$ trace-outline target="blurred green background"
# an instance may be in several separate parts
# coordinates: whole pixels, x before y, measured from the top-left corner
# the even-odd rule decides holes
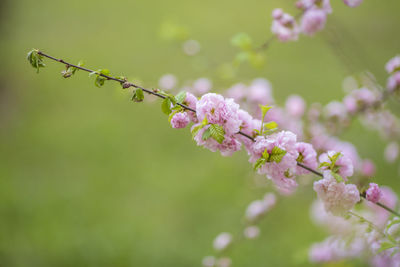
[[[227,81],[217,78],[214,66],[232,60],[237,50],[230,45],[230,39],[236,32],[247,32],[259,44],[270,36],[270,14],[274,7],[282,7],[294,14],[293,1],[223,0],[186,1],[172,0],[129,1],[125,0],[107,1],[1,0],[0,5],[0,48],[1,53],[0,78],[0,266],[199,266],[203,257],[212,253],[212,240],[221,231],[240,232],[244,210],[248,203],[272,189],[256,187],[245,151],[228,158],[196,147],[188,130],[172,130],[157,103],[133,104],[129,93],[110,83],[99,89],[94,86],[92,78],[81,72],[71,79],[64,80],[59,73],[63,69],[62,65],[46,60],[47,66],[38,76],[25,59],[27,51],[34,47],[55,56],[74,62],[84,59],[88,68],[108,68],[114,73],[140,78],[147,87],[157,86],[159,77],[166,73],[176,74],[181,81],[201,77],[213,77],[215,90],[220,90],[237,81],[247,82],[256,77],[264,77],[272,82],[276,99],[281,104],[290,93],[302,94],[308,103],[316,101],[326,103],[332,99],[342,99],[341,81],[349,74],[348,67],[355,72],[367,69],[374,73],[380,82],[385,83],[384,63],[400,51],[399,14],[400,2],[395,0],[377,1],[366,0],[359,8],[347,8],[341,1],[332,1],[334,12],[328,19],[328,31],[315,37],[301,37],[299,42],[287,44],[273,43],[266,54],[266,66],[258,70],[243,65],[234,80]],[[309,186],[301,188],[294,196],[279,199],[278,205],[261,224],[262,234],[259,239],[242,243],[229,252],[235,266],[309,266],[305,253],[310,243],[324,239],[326,233],[313,225],[309,217],[309,206],[315,196]],[[366,132],[358,123],[343,138],[356,144],[362,157],[375,159],[378,169],[376,181],[391,186],[400,193],[399,167],[382,161],[383,144],[375,132]],[[163,41],[159,35],[160,27],[167,20],[187,27],[190,37],[199,41],[203,47],[196,59],[183,55],[180,45]],[[340,56],[331,47],[332,40],[344,53]],[[358,263],[346,262],[346,267]]]

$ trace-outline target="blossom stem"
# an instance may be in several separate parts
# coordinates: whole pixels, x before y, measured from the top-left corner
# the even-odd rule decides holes
[[[38,54],[45,57],[68,66],[73,67],[77,69],[91,73],[96,72],[96,71],[76,65],[67,62],[61,59],[58,59],[54,57],[44,53],[38,50]],[[156,96],[160,98],[164,99],[167,97],[157,92],[154,88],[153,90],[147,89],[133,83],[129,83],[129,87],[132,87],[141,89],[148,94]],[[302,168],[313,173],[318,176],[323,177],[322,173],[315,170],[306,166],[299,162],[297,162],[297,165]],[[120,79],[107,75],[100,73],[97,74],[109,80],[112,80],[121,83],[121,84],[127,81]],[[386,206],[378,202],[379,203],[374,203],[384,209],[390,212],[395,215],[400,217],[400,214]],[[186,105],[180,103],[176,103],[181,107],[192,112],[196,113],[196,110],[191,108]],[[255,139],[253,137],[240,131],[236,134],[239,134],[253,141],[254,143]],[[364,196],[360,196],[364,198]]]

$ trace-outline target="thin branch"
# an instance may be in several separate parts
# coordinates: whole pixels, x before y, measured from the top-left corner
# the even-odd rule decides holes
[[[37,53],[42,56],[63,64],[67,66],[73,67],[90,73],[97,72],[93,70],[72,64],[44,53],[38,50]],[[147,93],[158,97],[164,99],[167,97],[158,93],[156,89],[150,90],[137,85],[132,83],[128,83],[130,87],[139,88],[143,90],[143,91]],[[323,177],[323,174],[298,162],[297,165],[302,168],[313,173],[318,176]],[[97,74],[109,80],[117,81],[122,84],[127,81],[120,79],[100,73]],[[390,212],[395,215],[400,217],[400,214],[381,203],[374,203],[384,209]],[[192,112],[196,113],[197,111],[181,103],[176,103],[181,107]],[[240,131],[237,134],[241,135],[255,142],[255,139],[247,134]],[[362,194],[361,197],[365,198]]]

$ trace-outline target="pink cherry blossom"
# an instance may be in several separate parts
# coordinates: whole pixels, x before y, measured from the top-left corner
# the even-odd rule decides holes
[[[301,142],[297,143],[296,142],[295,148],[298,152],[298,156],[297,161],[312,169],[317,169],[318,165],[317,158],[317,154],[312,145],[307,143]],[[296,173],[300,175],[303,174],[309,174],[309,171],[306,170],[300,167],[296,167]]]
[[[347,184],[347,185],[343,182],[339,182],[332,176],[331,171],[324,171],[323,174],[324,178],[318,181],[314,182],[314,189],[317,193],[319,199],[321,199],[324,204],[324,207],[327,212],[330,212],[334,215],[344,215],[348,211],[353,208],[356,203],[360,201],[360,194],[356,186],[352,184]]]
[[[317,9],[310,9],[312,10],[307,10],[302,17],[301,22],[301,29],[304,34],[309,35],[313,35],[317,32],[323,29],[325,26],[327,15],[323,10]]]
[[[175,114],[174,114],[170,122],[172,127],[177,129],[181,128],[185,128],[188,124],[190,121],[189,117],[187,113],[188,112],[179,112]]]
[[[298,35],[300,31],[296,21],[295,20],[292,16],[286,13],[284,13],[280,15],[276,15],[281,13],[275,10],[273,12],[273,17],[274,19],[271,28],[272,33],[276,35],[279,40],[283,42],[291,41],[295,41],[298,39]]]
[[[306,105],[304,100],[301,96],[297,95],[292,95],[287,98],[285,106],[286,110],[290,116],[292,116],[296,118],[298,118],[302,117],[305,111]]]
[[[386,71],[390,74],[398,70],[400,70],[400,56],[395,56],[395,57],[389,60],[385,66]]]
[[[366,199],[371,202],[376,203],[380,200],[382,196],[382,192],[378,185],[375,183],[371,183],[370,182],[369,187],[366,192]]]

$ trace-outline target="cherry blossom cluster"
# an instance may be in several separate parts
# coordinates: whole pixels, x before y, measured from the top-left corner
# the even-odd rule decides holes
[[[318,204],[328,218],[319,220],[331,221],[333,225],[350,224],[355,235],[351,239],[335,233],[324,241],[313,245],[310,250],[310,262],[327,262],[360,257],[362,253],[374,252],[368,259],[371,263],[382,261],[386,263],[393,259],[387,257],[388,251],[382,249],[388,241],[388,236],[379,234],[391,223],[388,212],[371,204],[376,203],[383,204],[392,209],[396,209],[395,195],[388,187],[381,188],[370,180],[375,172],[375,167],[371,160],[361,158],[357,150],[353,144],[339,139],[336,135],[341,132],[337,130],[342,124],[343,131],[355,116],[367,117],[371,114],[380,114],[390,112],[384,108],[385,93],[376,87],[365,87],[355,88],[347,92],[342,101],[333,101],[326,105],[312,104],[308,109],[302,96],[292,95],[288,97],[283,107],[277,106],[273,96],[271,84],[265,79],[255,79],[249,85],[238,83],[227,89],[223,95],[211,93],[212,83],[208,79],[202,78],[183,88],[188,91],[182,103],[195,110],[191,111],[183,109],[169,115],[172,128],[184,128],[192,121],[191,131],[197,144],[214,152],[218,151],[224,156],[229,156],[244,147],[256,171],[271,181],[281,194],[292,194],[298,186],[298,177],[310,174],[309,169],[322,172],[322,179],[315,181],[313,187],[318,197]],[[247,223],[242,235],[248,239],[256,238],[261,232],[256,224],[276,202],[266,198],[254,201],[248,207],[245,216]],[[217,252],[226,250],[235,240],[232,234],[223,232],[214,240],[214,248]],[[203,262],[203,266],[230,266],[231,260],[227,257],[207,256]],[[391,253],[398,257],[397,244],[392,244]],[[386,128],[392,129],[393,135],[398,136],[394,122]],[[345,218],[351,214],[361,217]],[[357,204],[357,213],[352,212]],[[250,111],[242,110],[241,106]],[[324,225],[329,228],[334,226]]]
[[[293,41],[298,40],[299,34],[312,35],[322,30],[325,26],[328,14],[332,13],[332,9],[330,4],[330,0],[300,0],[296,2],[296,7],[301,10],[301,15],[299,21],[296,21],[296,17],[284,12],[279,8],[275,9],[272,13],[273,20],[271,28],[272,33],[282,42]],[[361,4],[363,0],[344,0],[343,2],[350,7],[355,7]]]

